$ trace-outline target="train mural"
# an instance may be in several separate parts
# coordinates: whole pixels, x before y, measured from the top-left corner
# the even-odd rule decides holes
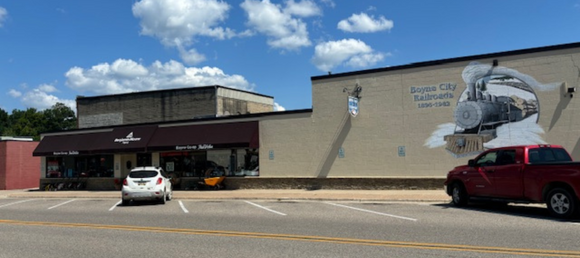
[[[531,77],[509,68],[477,63],[472,63],[464,69],[462,76],[466,87],[459,97],[453,111],[453,122],[440,125],[425,142],[425,146],[432,148],[444,146],[449,153],[456,157],[475,155],[488,148],[492,148],[511,145],[528,144],[539,144],[546,143],[541,136],[545,131],[537,124],[540,113],[540,104],[534,90],[554,90],[562,83],[546,84],[541,84]]]

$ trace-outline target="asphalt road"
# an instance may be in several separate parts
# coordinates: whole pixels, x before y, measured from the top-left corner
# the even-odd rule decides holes
[[[9,257],[128,257],[316,257],[580,257],[578,242],[580,223],[573,221],[561,221],[550,218],[545,207],[528,205],[497,208],[481,205],[460,209],[443,202],[424,203],[390,202],[363,202],[268,200],[173,200],[164,205],[141,203],[130,206],[120,206],[118,199],[0,198],[0,258]]]

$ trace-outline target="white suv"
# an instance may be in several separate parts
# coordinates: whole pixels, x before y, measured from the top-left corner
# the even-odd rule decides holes
[[[131,200],[137,201],[144,200],[155,200],[162,204],[172,199],[172,187],[170,179],[171,179],[161,168],[157,167],[148,166],[146,167],[139,167],[132,169],[128,176],[123,180],[122,195],[122,205],[129,205]]]

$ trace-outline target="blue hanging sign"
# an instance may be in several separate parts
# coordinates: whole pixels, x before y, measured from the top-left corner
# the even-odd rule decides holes
[[[359,111],[359,107],[358,103],[359,99],[358,98],[353,96],[349,96],[348,99],[348,106],[349,112],[351,115],[351,116],[355,117],[358,115]]]

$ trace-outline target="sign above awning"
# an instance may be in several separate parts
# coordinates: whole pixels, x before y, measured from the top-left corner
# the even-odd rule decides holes
[[[123,127],[115,128],[110,132],[102,136],[100,140],[94,144],[92,151],[94,153],[109,153],[132,152],[147,152],[147,145],[149,141],[154,134],[158,127],[155,125],[153,126]]]

